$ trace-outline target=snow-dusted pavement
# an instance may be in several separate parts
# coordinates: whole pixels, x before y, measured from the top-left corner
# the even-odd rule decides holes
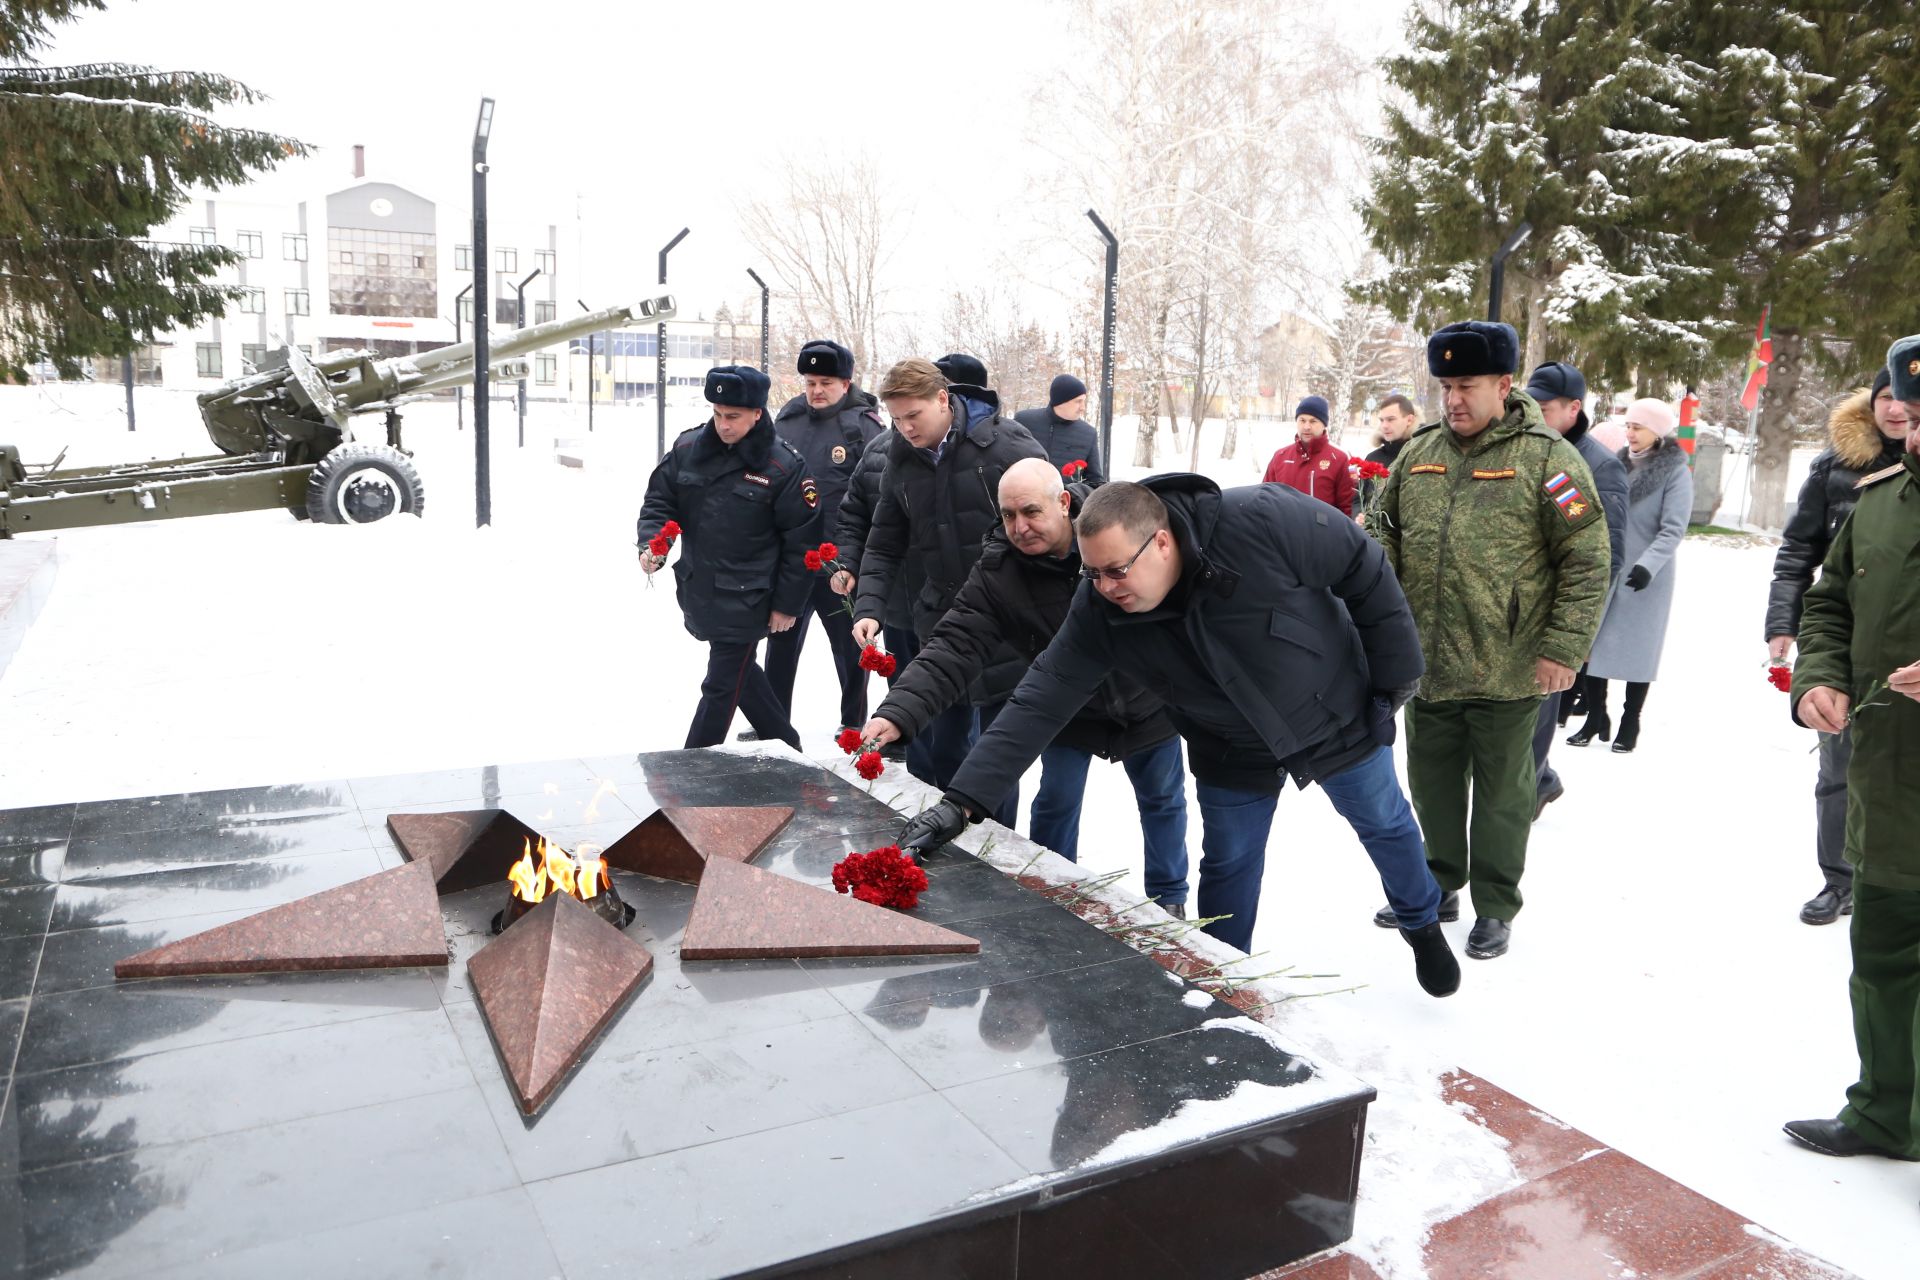
[[[1407,947],[1367,919],[1382,899],[1367,860],[1320,793],[1286,794],[1279,807],[1252,969],[1338,975],[1276,987],[1278,991],[1360,990],[1279,1005],[1272,1019],[1288,1040],[1376,1084],[1357,1248],[1387,1275],[1416,1276],[1423,1229],[1512,1183],[1513,1171],[1496,1141],[1440,1101],[1437,1074],[1454,1065],[1473,1071],[1791,1240],[1872,1280],[1911,1276],[1920,1234],[1920,1167],[1805,1154],[1778,1133],[1782,1120],[1834,1113],[1853,1071],[1845,929],[1801,926],[1796,908],[1820,886],[1812,855],[1812,734],[1794,728],[1763,677],[1760,620],[1772,549],[1691,540],[1682,548],[1674,625],[1636,754],[1555,748],[1568,793],[1538,824],[1511,955],[1468,968],[1460,995],[1433,1002],[1414,986]],[[550,440],[584,430],[578,411],[543,409],[516,451],[511,414],[496,413],[495,528],[471,529],[471,436],[454,433],[451,406],[429,405],[408,420],[429,490],[428,517],[360,529],[314,528],[273,512],[63,534],[54,593],[0,682],[0,807],[671,747],[682,741],[704,653],[681,629],[669,582],[648,591],[634,564],[632,521],[652,453],[653,416],[602,410],[586,470],[555,466]],[[40,462],[70,441],[73,463],[205,449],[188,397],[153,392],[135,438],[114,427],[111,388],[0,389],[0,435]],[[1082,845],[1086,870],[1139,869],[1139,840],[1123,773],[1093,770]],[[821,636],[808,645],[797,708],[809,751],[830,758],[835,700]],[[1245,454],[1219,476],[1242,483],[1258,468]],[[1471,918],[1449,928],[1461,946]]]

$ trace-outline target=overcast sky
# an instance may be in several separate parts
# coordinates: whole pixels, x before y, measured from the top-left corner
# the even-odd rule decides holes
[[[496,216],[560,224],[563,249],[582,233],[589,276],[579,287],[594,306],[651,290],[659,247],[684,225],[693,232],[671,255],[671,286],[687,303],[707,308],[750,291],[745,268],[761,267],[737,224],[736,203],[763,189],[785,154],[826,164],[862,150],[874,158],[909,232],[888,277],[895,310],[932,309],[947,292],[985,282],[1006,259],[1033,262],[1035,229],[1086,208],[1090,198],[1062,176],[1048,191],[1059,210],[1028,207],[1033,178],[1049,179],[1047,153],[1031,142],[1030,95],[1075,58],[1062,7],[1047,0],[971,0],[967,4],[880,0],[686,2],[578,0],[565,4],[347,0],[283,7],[252,0],[110,0],[108,10],[63,27],[43,62],[118,61],[226,73],[271,96],[273,102],[226,118],[295,136],[321,149],[309,165],[326,190],[351,182],[351,146],[367,146],[370,176],[402,184],[459,211],[468,205],[468,154],[479,98],[495,97],[489,199]],[[1397,33],[1403,0],[1350,0],[1342,9],[1357,39],[1375,52]],[[1058,304],[1035,295],[1033,307],[1042,316]]]

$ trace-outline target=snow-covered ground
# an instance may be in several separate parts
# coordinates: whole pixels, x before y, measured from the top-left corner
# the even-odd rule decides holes
[[[1853,1073],[1845,929],[1801,926],[1796,909],[1814,890],[1811,734],[1794,728],[1763,676],[1760,620],[1771,549],[1692,540],[1683,547],[1674,625],[1636,754],[1555,748],[1568,793],[1539,823],[1511,955],[1467,968],[1458,996],[1433,1002],[1414,986],[1407,947],[1368,919],[1382,899],[1368,862],[1320,792],[1285,794],[1279,807],[1252,969],[1337,974],[1289,990],[1361,989],[1280,1005],[1274,1020],[1287,1040],[1376,1084],[1357,1245],[1386,1275],[1415,1277],[1424,1227],[1510,1185],[1513,1170],[1496,1142],[1439,1101],[1438,1073],[1465,1067],[1868,1280],[1909,1276],[1920,1239],[1920,1169],[1878,1160],[1831,1160],[1795,1149],[1777,1130],[1786,1118],[1833,1114]],[[61,534],[61,566],[50,600],[0,682],[0,807],[678,746],[704,656],[681,628],[669,582],[647,590],[635,565],[632,522],[653,452],[652,412],[600,410],[584,470],[555,465],[552,439],[585,435],[583,410],[536,405],[525,450],[515,449],[512,412],[495,409],[495,527],[472,529],[472,434],[455,432],[452,405],[416,406],[407,427],[428,487],[428,517],[354,529],[306,526],[275,512]],[[114,387],[0,388],[0,437],[40,463],[70,444],[69,464],[208,451],[189,395],[142,390],[139,433],[127,434]],[[1128,868],[1137,894],[1140,842],[1123,773],[1100,766],[1091,773],[1081,856],[1088,871]],[[831,759],[836,698],[821,636],[807,647],[796,711],[809,751]],[[1284,429],[1260,426],[1234,462],[1203,461],[1224,482],[1255,480]],[[1462,946],[1471,915],[1449,931]]]

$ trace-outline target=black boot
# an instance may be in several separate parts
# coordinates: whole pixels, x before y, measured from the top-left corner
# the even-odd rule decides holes
[[[1916,1157],[1885,1149],[1869,1142],[1857,1134],[1841,1120],[1836,1118],[1787,1122],[1782,1130],[1801,1145],[1825,1155],[1845,1157],[1872,1155],[1903,1161],[1914,1161]]]
[[[1453,955],[1439,923],[1435,922],[1418,929],[1401,929],[1402,935],[1414,952],[1417,980],[1425,993],[1437,998],[1451,995],[1459,989],[1461,973],[1457,958]]]
[[[1466,949],[1468,957],[1479,959],[1495,958],[1507,953],[1510,939],[1510,923],[1489,917],[1478,917],[1470,933]]]
[[[1649,682],[1628,682],[1625,703],[1617,738],[1612,747],[1615,753],[1630,753],[1636,748],[1640,725],[1640,716],[1649,688]]]
[[[1443,922],[1453,922],[1459,920],[1459,900],[1458,893],[1454,891],[1444,891],[1438,910],[1438,919]],[[1377,912],[1373,920],[1377,927],[1391,929],[1399,928],[1398,919],[1390,904]]]
[[[1585,747],[1597,736],[1602,743],[1608,741],[1611,735],[1612,726],[1610,717],[1604,708],[1588,711],[1586,719],[1579,730],[1565,739],[1568,745],[1576,747]]]
[[[1834,923],[1839,916],[1851,914],[1853,909],[1850,888],[1828,886],[1801,907],[1799,915],[1801,921],[1810,925],[1824,925]]]
[[[1587,713],[1586,677],[1584,669],[1576,675],[1573,685],[1560,698],[1557,711],[1558,723],[1563,728],[1572,717],[1583,716]]]

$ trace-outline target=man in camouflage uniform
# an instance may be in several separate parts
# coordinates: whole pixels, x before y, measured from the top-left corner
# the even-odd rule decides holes
[[[1795,718],[1825,735],[1852,731],[1853,752],[1848,769],[1845,856],[1853,868],[1852,969],[1849,983],[1860,1072],[1838,1117],[1788,1122],[1787,1134],[1822,1154],[1920,1160],[1920,837],[1920,592],[1920,437],[1910,433],[1900,463],[1867,473],[1858,483],[1858,502],[1827,553],[1818,582],[1806,594],[1792,684]],[[1920,413],[1920,340],[1920,333],[1898,340],[1888,354],[1893,396]]]
[[[1422,637],[1427,672],[1406,713],[1409,785],[1434,876],[1445,893],[1440,919],[1458,919],[1457,891],[1470,884],[1476,914],[1466,953],[1480,959],[1504,955],[1521,901],[1519,886],[1535,804],[1534,729],[1540,697],[1567,690],[1592,645],[1606,597],[1610,557],[1607,528],[1589,470],[1577,450],[1545,425],[1536,402],[1513,386],[1519,347],[1514,329],[1503,324],[1463,321],[1438,330],[1428,341],[1428,367],[1444,390],[1445,420],[1417,431],[1401,454],[1367,522],[1400,578]]]

